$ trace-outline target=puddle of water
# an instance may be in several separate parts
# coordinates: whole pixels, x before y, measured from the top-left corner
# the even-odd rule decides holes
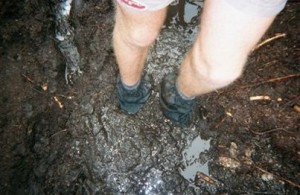
[[[203,2],[196,2],[192,4],[190,3],[186,3],[184,9],[184,20],[186,23],[190,23],[192,19],[192,18],[197,17],[198,17],[198,11],[199,7],[203,7]]]
[[[178,2],[170,6],[169,8],[167,20],[167,24],[172,23],[181,26],[187,26],[185,25],[191,23],[192,19],[196,17],[199,17],[199,9],[203,7],[203,1],[201,0],[196,0],[189,2],[185,0],[179,0]]]
[[[204,152],[209,150],[210,146],[210,140],[202,140],[199,135],[198,137],[193,140],[185,150],[184,149],[182,153],[183,159],[183,163],[185,168],[181,170],[180,174],[187,180],[190,181],[194,181],[196,173],[199,171],[209,176],[208,161],[204,163],[204,164],[199,161],[199,156],[201,152]]]

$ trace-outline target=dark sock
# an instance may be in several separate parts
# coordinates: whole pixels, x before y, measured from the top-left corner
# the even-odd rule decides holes
[[[140,79],[136,84],[132,85],[129,85],[125,84],[121,79],[121,82],[123,86],[126,90],[132,90],[137,89],[140,84]]]

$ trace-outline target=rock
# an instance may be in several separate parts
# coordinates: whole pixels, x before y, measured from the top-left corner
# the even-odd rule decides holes
[[[229,157],[222,156],[220,157],[219,157],[218,161],[220,165],[227,168],[231,168],[233,169],[237,168],[241,166],[241,163],[238,161],[234,159]]]
[[[265,173],[261,175],[262,180],[265,181],[270,181],[274,179],[274,178],[273,174],[269,173]]]

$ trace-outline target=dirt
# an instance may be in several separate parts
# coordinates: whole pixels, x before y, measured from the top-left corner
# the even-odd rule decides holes
[[[115,92],[115,84],[118,71],[111,44],[114,10],[111,1],[84,1],[80,8],[73,11],[70,23],[74,26],[76,34],[75,38],[81,58],[81,69],[83,73],[73,85],[66,85],[64,77],[65,62],[56,45],[54,34],[54,17],[51,3],[42,1],[0,1],[0,78],[0,153],[0,194],[298,194],[300,187],[300,74],[300,59],[299,36],[300,4],[292,0],[275,21],[261,41],[278,36],[254,51],[249,57],[243,76],[230,86],[198,98],[197,111],[193,125],[189,128],[179,128],[163,117],[159,107],[159,83],[166,73],[176,71],[185,53],[190,46],[197,30],[198,17],[191,17],[189,21],[184,20],[181,7],[174,6],[170,9],[167,24],[151,50],[145,72],[151,76],[153,89],[150,99],[141,112],[134,116],[125,114],[119,109]],[[201,140],[211,145],[193,154],[193,160],[184,160],[194,140]],[[189,167],[197,163],[201,166],[207,166],[208,172],[193,167],[192,178],[188,179],[181,173]],[[196,12],[202,12],[199,5]]]

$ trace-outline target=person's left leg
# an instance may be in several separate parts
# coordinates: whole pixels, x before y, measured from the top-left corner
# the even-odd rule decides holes
[[[181,66],[178,78],[172,77],[166,77],[162,83],[161,90],[161,103],[165,116],[173,121],[185,126],[191,122],[191,112],[193,108],[193,97],[205,94],[228,85],[238,78],[241,74],[249,53],[271,24],[276,15],[285,4],[286,0],[275,0],[266,2],[257,0],[257,9],[252,9],[249,14],[236,8],[232,4],[234,0],[207,0],[204,4],[203,12],[201,18],[200,31],[194,44],[184,60]],[[263,4],[267,4],[266,9],[262,9]],[[239,0],[234,3],[243,4]],[[270,11],[270,13],[263,13],[266,11]]]
[[[177,80],[178,88],[184,95],[189,97],[196,96],[211,92],[215,90],[226,86],[233,82],[241,75],[248,56],[252,49],[261,38],[273,21],[276,15],[264,16],[251,15],[235,8],[231,4],[224,0],[207,0],[204,4],[203,12],[201,18],[200,31],[194,44],[184,60],[180,68],[180,72]]]

